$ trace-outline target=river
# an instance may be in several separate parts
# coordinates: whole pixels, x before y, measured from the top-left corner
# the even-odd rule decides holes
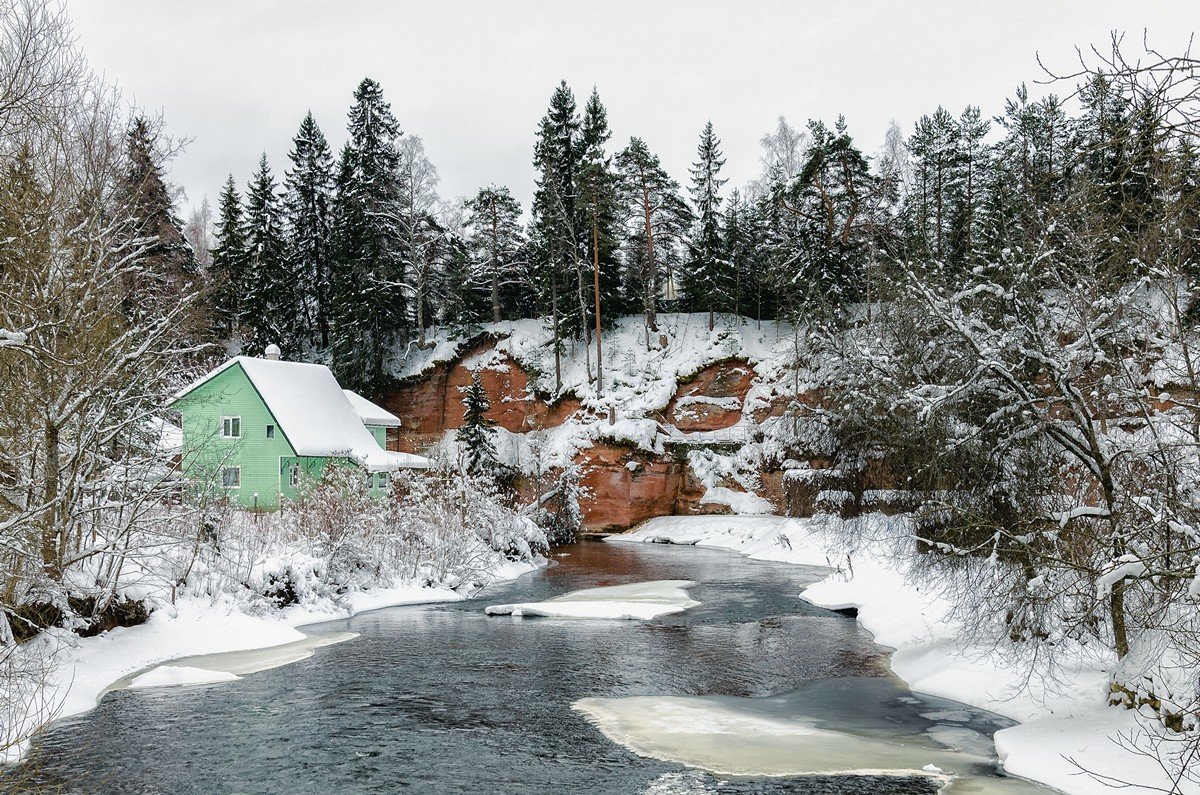
[[[943,700],[913,695],[888,672],[886,653],[850,618],[811,606],[796,596],[821,570],[747,559],[729,552],[697,548],[586,542],[557,550],[551,566],[463,602],[386,609],[308,629],[358,633],[353,640],[320,648],[308,659],[221,684],[109,692],[93,712],[56,724],[40,738],[35,749],[36,781],[72,793],[520,793],[935,793],[938,784],[917,776],[718,776],[674,762],[642,757],[610,739],[571,706],[582,699],[652,696],[714,697],[777,715],[802,717],[859,737],[924,751],[941,747],[934,737],[976,754],[988,753],[990,734],[1005,725],[1002,719]],[[692,580],[697,608],[649,621],[570,620],[484,616],[486,604],[542,600],[571,590],[653,580]],[[965,791],[1036,792],[1030,784],[995,777],[995,765],[964,754],[960,770],[969,776]],[[875,770],[870,758],[853,766]]]

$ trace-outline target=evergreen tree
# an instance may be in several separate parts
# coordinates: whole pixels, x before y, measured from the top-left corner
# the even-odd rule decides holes
[[[734,275],[723,250],[720,209],[721,204],[720,189],[727,181],[718,177],[725,162],[710,120],[702,131],[698,151],[699,160],[691,167],[692,184],[691,193],[697,215],[691,243],[689,261],[682,275],[681,284],[688,309],[692,311],[706,311],[709,315],[709,329],[713,330],[715,312],[728,311],[737,303],[734,294]]]
[[[949,250],[950,222],[953,202],[952,193],[960,165],[959,126],[951,114],[940,105],[934,114],[922,116],[917,122],[907,146],[913,157],[913,187],[908,214],[914,256],[945,259]]]
[[[401,132],[378,83],[367,77],[354,92],[355,103],[349,113],[349,140],[341,154],[336,185],[334,220],[334,270],[331,276],[330,336],[334,368],[339,380],[349,388],[373,392],[386,384],[385,360],[409,330],[404,264],[403,235],[399,223],[399,155],[396,142]]]
[[[216,232],[216,243],[212,250],[212,264],[210,275],[214,329],[219,339],[231,340],[238,330],[238,323],[242,310],[242,300],[245,293],[249,258],[244,215],[241,198],[231,174],[220,194]]]
[[[475,371],[470,386],[461,388],[464,393],[463,404],[465,409],[464,423],[457,431],[455,437],[461,448],[461,457],[464,468],[469,474],[494,474],[496,467],[496,453],[492,437],[492,427],[494,423],[486,416],[490,403],[478,371]]]
[[[975,256],[979,225],[980,208],[984,200],[984,179],[990,162],[990,149],[983,143],[990,127],[989,121],[982,118],[979,107],[968,106],[957,121],[958,132],[957,137],[959,149],[950,200],[950,219],[948,236],[949,250],[949,259],[960,273],[965,272]]]
[[[585,298],[579,294],[571,301],[569,292],[578,291],[583,279],[580,240],[581,225],[576,207],[574,179],[580,165],[579,120],[573,93],[563,80],[553,93],[549,108],[540,123],[534,153],[534,164],[538,172],[537,183],[531,208],[531,233],[536,283],[542,304],[549,307],[555,354],[556,390],[561,387],[561,370],[562,324],[564,320],[582,335],[586,332]]]
[[[333,160],[327,141],[310,111],[301,122],[290,153],[291,168],[284,177],[285,197],[284,205],[288,255],[297,279],[296,287],[302,310],[305,336],[323,350],[329,346],[329,298],[330,286],[329,265],[332,231],[331,208],[333,184]]]
[[[866,159],[854,144],[843,118],[839,117],[832,131],[819,121],[809,121],[809,130],[813,142],[801,175],[779,195],[779,205],[794,218],[795,226],[775,263],[774,279],[794,313],[821,312],[833,319],[839,318],[846,303],[861,299],[865,264],[871,258],[880,226],[885,223],[881,211],[884,194],[878,177],[870,173]]]
[[[266,346],[276,343],[287,356],[293,356],[300,351],[302,323],[295,276],[290,264],[285,243],[282,201],[264,152],[248,188],[246,204],[247,266],[240,325],[244,332],[243,351],[251,355],[261,355]]]
[[[505,186],[481,188],[476,196],[466,202],[468,237],[468,245],[472,253],[475,266],[471,275],[462,285],[463,317],[472,322],[489,318],[493,322],[499,322],[504,318],[503,289],[518,279],[519,253],[522,247],[523,237],[520,221],[521,208],[519,203]]]
[[[626,242],[626,291],[641,305],[648,331],[657,331],[657,311],[659,299],[675,301],[675,272],[680,260],[680,252],[693,216],[680,194],[680,187],[663,169],[658,157],[652,153],[641,139],[635,137],[616,157],[622,211],[628,223]]]
[[[133,120],[126,137],[126,168],[117,190],[118,208],[129,219],[125,231],[131,249],[139,251],[135,267],[129,269],[126,276],[126,294],[123,299],[126,316],[133,320],[153,315],[173,298],[199,291],[200,273],[192,251],[184,236],[181,223],[175,212],[170,191],[164,179],[159,156],[156,151],[156,134],[145,118],[139,116]],[[188,321],[202,319],[202,309],[197,305],[197,315]],[[203,335],[197,327],[192,336]]]
[[[602,323],[612,322],[623,309],[616,212],[618,208],[616,176],[606,146],[611,137],[606,110],[594,88],[585,107],[581,128],[581,160],[576,177],[576,195],[580,210],[587,261],[591,267],[594,282],[598,282],[600,313]]]
[[[584,280],[580,279],[580,295],[590,293],[591,301],[585,302],[584,317],[591,309],[596,349],[596,387],[599,394],[603,389],[603,362],[602,325],[613,320],[620,309],[620,277],[615,236],[616,182],[605,146],[611,135],[608,127],[606,110],[594,88],[585,109],[581,131],[582,159],[574,182],[586,243],[587,261],[590,265],[591,278],[584,290]]]

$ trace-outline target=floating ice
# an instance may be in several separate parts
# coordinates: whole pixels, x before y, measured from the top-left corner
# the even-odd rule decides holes
[[[168,664],[160,665],[140,674],[120,679],[103,692],[125,688],[136,689],[181,685],[217,683],[237,680],[246,675],[286,665],[311,657],[315,649],[357,637],[356,633],[333,631],[308,631],[301,640],[260,649],[190,656],[173,660]]]
[[[486,615],[507,615],[531,617],[584,618],[647,620],[663,615],[681,612],[701,603],[691,599],[686,590],[697,583],[684,580],[663,580],[623,585],[593,588],[574,591],[540,602],[493,605],[485,609]]]
[[[236,680],[242,677],[229,672],[186,666],[163,665],[155,668],[134,678],[127,687],[137,689],[186,685],[206,684]]]
[[[174,665],[187,664],[203,668],[210,671],[231,674],[234,678],[290,664],[312,656],[315,649],[356,638],[358,633],[334,631],[308,631],[302,640],[266,648],[196,656],[173,661]]]
[[[905,775],[945,778],[922,769],[931,763],[948,770],[963,763],[945,750],[902,745],[821,728],[816,725],[739,708],[719,698],[687,697],[630,697],[626,698],[585,698],[572,706],[587,716],[607,737],[638,754],[727,775],[791,776],[843,774],[856,775]]]

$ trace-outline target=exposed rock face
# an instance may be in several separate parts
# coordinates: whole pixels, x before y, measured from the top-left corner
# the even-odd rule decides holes
[[[660,416],[665,423],[672,424],[683,432],[708,431],[724,429],[736,424],[741,418],[746,397],[753,383],[754,369],[744,361],[735,359],[709,365],[688,381],[680,384],[676,394]]]
[[[582,408],[573,397],[550,404],[530,391],[528,373],[489,337],[481,337],[468,344],[455,359],[438,365],[418,379],[410,380],[380,398],[379,403],[401,418],[399,450],[419,453],[463,423],[462,392],[477,371],[491,403],[488,415],[500,427],[514,433],[559,426]],[[729,512],[725,506],[700,504],[706,489],[687,464],[686,457],[670,451],[655,455],[631,446],[596,441],[579,452],[575,459],[582,469],[582,483],[592,494],[582,505],[587,528],[595,530],[617,530],[631,527],[649,518],[663,515]],[[742,419],[746,398],[754,382],[754,368],[744,360],[732,359],[707,366],[678,387],[677,392],[656,419],[685,433],[730,428]],[[781,473],[763,478],[763,495],[781,507],[786,503]],[[783,410],[771,405],[760,411],[765,416],[776,416]]]
[[[495,340],[483,338],[466,347],[454,360],[437,366],[421,379],[407,382],[382,397],[381,405],[401,418],[399,450],[406,452],[418,452],[440,439],[445,431],[462,427],[464,415],[461,390],[470,385],[474,373],[478,372],[491,405],[487,415],[500,427],[515,433],[523,433],[538,427],[554,427],[581,408],[577,400],[567,398],[550,405],[530,392],[528,374],[504,352],[495,350]]]

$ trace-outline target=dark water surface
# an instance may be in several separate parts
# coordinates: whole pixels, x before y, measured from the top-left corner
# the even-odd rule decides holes
[[[865,730],[921,737],[938,723],[920,714],[960,709],[953,727],[989,734],[1000,724],[948,702],[911,696],[887,671],[886,657],[854,620],[808,605],[796,595],[821,574],[817,569],[755,561],[717,550],[589,542],[561,549],[552,566],[463,603],[385,609],[321,627],[360,633],[354,640],[319,649],[308,659],[225,684],[111,692],[91,713],[57,724],[40,739],[35,756],[41,781],[72,793],[510,793],[922,793],[936,791],[928,780],[824,776],[786,779],[720,777],[635,755],[609,740],[569,706],[579,698],[648,695],[790,696],[813,711],[861,723]],[[695,580],[691,593],[701,606],[649,622],[490,618],[482,612],[487,604],[543,599],[581,588],[662,579]]]

